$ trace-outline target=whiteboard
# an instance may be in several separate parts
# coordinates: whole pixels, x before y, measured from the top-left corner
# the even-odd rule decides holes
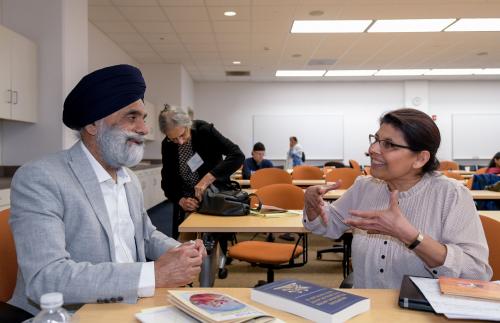
[[[500,114],[452,114],[452,153],[453,159],[491,159],[494,154],[500,150]]]
[[[298,142],[302,145],[307,160],[319,159],[323,160],[328,159],[344,159],[343,119],[342,115],[325,114],[321,115],[315,114],[311,115],[253,115],[253,143],[261,141],[266,147],[266,158],[282,160],[286,158],[287,151],[289,150],[289,137],[294,136],[298,138]]]

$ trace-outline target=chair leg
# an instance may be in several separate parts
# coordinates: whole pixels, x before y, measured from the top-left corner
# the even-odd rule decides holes
[[[274,272],[272,268],[267,268],[267,283],[271,283],[274,282]]]

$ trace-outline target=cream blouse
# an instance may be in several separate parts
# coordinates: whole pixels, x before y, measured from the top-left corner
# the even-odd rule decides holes
[[[492,270],[488,263],[488,248],[481,222],[471,195],[463,184],[435,172],[424,176],[417,184],[408,191],[399,193],[399,207],[410,223],[423,233],[444,244],[448,250],[444,264],[440,267],[430,268],[412,251],[407,248],[404,243],[393,237],[381,234],[371,234],[359,229],[353,229],[352,258],[354,288],[399,288],[404,274],[427,277],[446,276],[488,280],[492,277]],[[351,217],[349,210],[380,210],[389,208],[390,192],[386,183],[370,176],[360,176],[349,190],[339,199],[332,203],[325,203],[324,209],[329,218],[326,227],[319,217],[309,222],[304,211],[304,226],[316,234],[334,239],[338,238],[349,228],[342,220]]]

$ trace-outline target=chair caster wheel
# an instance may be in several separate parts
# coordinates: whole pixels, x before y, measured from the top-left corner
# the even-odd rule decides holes
[[[322,254],[321,253],[317,253],[316,259],[319,260],[323,259],[322,258]]]
[[[222,269],[219,269],[218,273],[218,277],[219,279],[223,279],[227,278],[228,272],[229,271],[225,268],[220,268]]]

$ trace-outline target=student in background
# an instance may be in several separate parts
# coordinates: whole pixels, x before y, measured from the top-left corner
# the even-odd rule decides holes
[[[305,160],[305,156],[303,148],[298,142],[298,141],[297,137],[293,136],[289,138],[289,150],[287,154],[287,157],[284,169],[289,169],[299,165],[302,165]]]
[[[339,238],[346,230],[352,229],[353,235],[352,248],[353,288],[399,288],[404,275],[431,277],[445,276],[484,280],[489,280],[493,274],[488,262],[488,248],[484,232],[469,190],[461,183],[449,180],[441,174],[435,171],[439,164],[436,155],[441,140],[439,130],[432,119],[423,112],[413,109],[398,109],[382,116],[379,129],[375,135],[370,135],[369,153],[371,161],[371,177],[360,176],[346,193],[333,203],[325,203],[322,197],[327,191],[337,188],[338,184],[327,186],[315,186],[307,189],[305,195],[304,226],[314,233],[333,239]]]
[[[260,142],[254,143],[253,149],[251,155],[253,157],[245,159],[243,164],[242,175],[243,179],[249,179],[254,172],[260,169],[267,168],[271,168],[274,166],[270,160],[264,159],[265,153],[265,145]]]
[[[500,152],[497,152],[494,156],[489,163],[488,168],[486,171],[487,174],[500,174]]]

